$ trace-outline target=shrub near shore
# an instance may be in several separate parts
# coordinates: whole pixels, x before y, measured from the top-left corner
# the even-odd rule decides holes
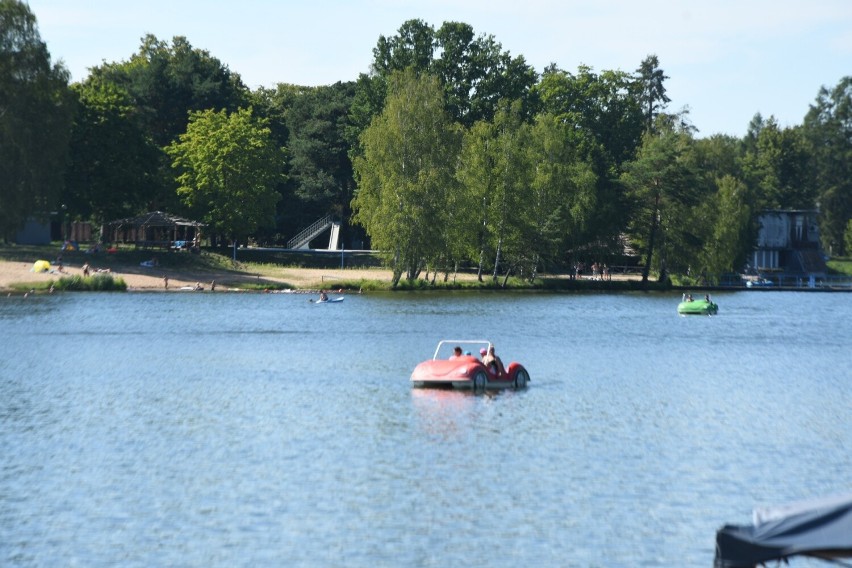
[[[54,285],[56,290],[73,291],[124,291],[128,288],[125,282],[121,277],[114,277],[109,274],[97,274],[92,276],[84,277],[76,275],[60,278]]]
[[[12,289],[18,292],[23,292],[34,291],[38,292],[61,291],[127,291],[127,284],[122,278],[113,276],[109,274],[99,274],[86,277],[76,275],[60,277],[57,281],[51,280],[45,282],[31,283],[21,283],[12,285]]]

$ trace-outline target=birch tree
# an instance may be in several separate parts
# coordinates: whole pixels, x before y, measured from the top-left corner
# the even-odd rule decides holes
[[[441,86],[437,78],[410,69],[392,74],[389,83],[389,94],[383,111],[360,136],[361,152],[354,162],[357,188],[352,204],[354,213],[353,221],[363,226],[371,239],[373,248],[380,251],[393,273],[392,284],[396,286],[404,273],[407,280],[415,280],[428,262],[435,262],[448,252],[447,226],[453,219],[448,213],[448,197],[454,186],[454,169],[459,147],[460,135],[445,111]]]
[[[752,210],[749,204],[746,185],[741,181],[731,176],[725,176],[717,181],[718,192],[713,198],[714,221],[711,236],[705,247],[705,261],[709,278],[716,280],[716,275],[726,272],[736,272],[744,265],[755,240],[756,231],[752,230]]]

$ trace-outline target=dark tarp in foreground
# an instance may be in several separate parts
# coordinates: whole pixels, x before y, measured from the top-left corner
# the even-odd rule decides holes
[[[749,568],[768,561],[781,560],[798,555],[829,559],[852,557],[852,494],[812,501],[803,502],[777,507],[754,509],[754,525],[748,526],[726,525],[716,532],[716,553],[714,567],[719,568]]]

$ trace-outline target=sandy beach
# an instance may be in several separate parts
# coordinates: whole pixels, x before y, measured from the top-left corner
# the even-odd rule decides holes
[[[335,289],[335,284],[345,280],[371,279],[376,280],[391,280],[391,271],[379,269],[336,269],[285,268],[265,270],[263,274],[231,270],[213,271],[206,269],[202,271],[184,270],[171,268],[132,266],[114,266],[110,272],[113,276],[122,278],[130,291],[172,291],[199,285],[205,290],[210,290],[212,282],[216,281],[216,291],[230,290],[240,285],[268,283],[277,287],[286,285],[296,289]],[[55,265],[50,272],[32,272],[32,262],[0,261],[0,291],[10,291],[16,285],[54,281],[64,276],[83,275],[82,266],[65,265],[60,273]],[[164,277],[168,277],[168,288],[166,288]]]
[[[198,286],[209,292],[212,283],[216,283],[215,291],[255,289],[262,290],[265,285],[277,289],[291,289],[295,291],[315,292],[321,289],[337,290],[343,281],[371,280],[390,283],[392,276],[391,270],[379,268],[304,268],[265,266],[256,269],[261,272],[254,272],[253,266],[241,270],[200,268],[148,267],[134,264],[110,262],[110,274],[124,280],[129,291],[177,291]],[[33,263],[5,260],[0,260],[0,292],[10,292],[24,285],[54,281],[64,276],[83,275],[82,263],[67,263],[59,273],[57,266],[52,266],[49,272],[32,272]],[[639,278],[638,274],[616,274],[610,280],[630,280]],[[473,273],[460,273],[455,275],[456,280],[476,280]],[[567,274],[555,276],[567,279]],[[93,264],[93,273],[98,264]],[[167,276],[168,287],[164,284]]]

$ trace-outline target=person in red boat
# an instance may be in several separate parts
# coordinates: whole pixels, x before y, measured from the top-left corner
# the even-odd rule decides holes
[[[453,351],[453,355],[450,356],[450,359],[455,359],[461,357],[462,357],[462,350],[460,346],[456,346]]]
[[[485,366],[493,373],[497,375],[505,374],[505,369],[501,360],[495,353],[495,349],[493,345],[490,345],[487,353],[483,356],[482,361]],[[484,349],[480,352],[484,351]]]

